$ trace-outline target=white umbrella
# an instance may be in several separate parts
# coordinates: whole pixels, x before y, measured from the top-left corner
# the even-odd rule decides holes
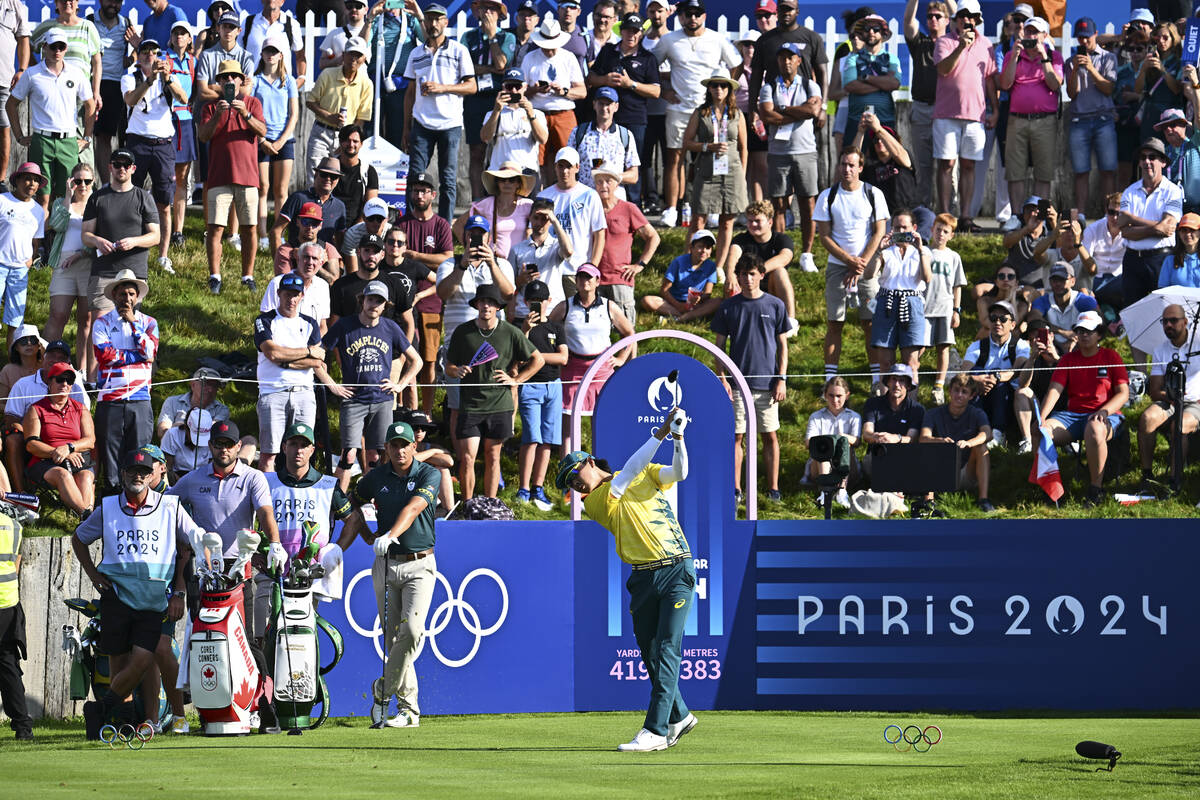
[[[1200,314],[1200,288],[1172,286],[1158,289],[1135,303],[1125,308],[1120,315],[1129,341],[1132,347],[1144,353],[1151,353],[1159,346],[1168,342],[1161,328],[1162,311],[1169,305],[1176,304],[1183,306],[1189,322],[1189,329],[1194,329]]]

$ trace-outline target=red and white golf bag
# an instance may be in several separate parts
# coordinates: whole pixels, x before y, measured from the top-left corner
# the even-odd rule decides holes
[[[222,591],[204,591],[201,596],[200,608],[190,640],[189,672],[192,701],[203,722],[205,735],[246,735],[252,730],[251,715],[255,716],[256,726],[259,699],[267,694],[269,678],[260,674],[251,652],[245,626],[242,588],[239,584]]]

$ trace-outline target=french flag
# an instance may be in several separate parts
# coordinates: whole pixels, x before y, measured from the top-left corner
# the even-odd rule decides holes
[[[1029,477],[1029,482],[1039,485],[1046,493],[1055,504],[1065,493],[1058,465],[1057,450],[1054,444],[1050,429],[1046,427],[1040,427],[1037,446]],[[1040,412],[1036,400],[1034,400],[1033,419],[1040,419]]]

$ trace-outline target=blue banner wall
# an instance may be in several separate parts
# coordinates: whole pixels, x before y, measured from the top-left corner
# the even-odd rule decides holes
[[[757,533],[757,692],[761,709],[972,709],[1041,708],[1072,709],[1158,709],[1200,706],[1200,690],[1194,678],[1200,662],[1200,622],[1194,588],[1200,545],[1196,520],[987,520],[967,522],[759,522]]]

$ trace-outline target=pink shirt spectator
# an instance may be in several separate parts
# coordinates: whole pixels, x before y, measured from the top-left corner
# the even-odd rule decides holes
[[[933,115],[934,119],[953,119],[982,121],[986,107],[985,83],[996,71],[993,47],[981,36],[977,36],[973,44],[961,54],[949,75],[938,75]],[[935,64],[944,60],[952,54],[959,45],[959,37],[953,32],[936,39],[933,58]]]
[[[1010,91],[1010,114],[1055,113],[1058,108],[1058,92],[1052,91],[1045,81],[1043,65],[1038,57],[1026,51],[1022,51],[1016,70],[1013,86]],[[1062,57],[1056,50],[1051,53],[1053,71],[1061,82],[1064,73]],[[1014,49],[1006,55],[1004,64],[1005,69],[1018,52]]]
[[[649,223],[637,205],[620,199],[612,210],[605,214],[608,227],[603,254],[598,267],[601,273],[600,285],[625,285],[632,286],[634,282],[623,277],[621,269],[632,263],[632,245],[636,232]]]
[[[489,196],[472,203],[468,215],[481,215],[494,225],[493,238],[496,252],[503,258],[507,258],[512,245],[526,238],[532,204],[532,200],[522,197],[517,199],[515,212],[511,215],[493,218],[495,198]]]

